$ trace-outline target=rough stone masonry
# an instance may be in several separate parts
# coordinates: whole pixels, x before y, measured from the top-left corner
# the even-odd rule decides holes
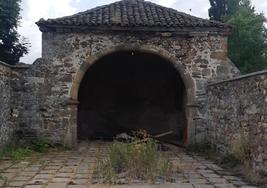
[[[54,142],[58,142],[73,147],[77,145],[77,120],[79,105],[79,89],[83,79],[91,68],[97,65],[99,61],[110,54],[123,51],[145,53],[162,59],[173,66],[183,81],[185,88],[185,97],[182,108],[186,118],[183,144],[187,145],[203,141],[212,129],[215,133],[218,130],[209,128],[215,123],[211,121],[214,116],[209,103],[214,104],[212,92],[207,93],[207,88],[210,83],[235,77],[240,73],[227,57],[227,41],[231,28],[224,24],[191,16],[187,14],[146,1],[140,0],[123,0],[96,8],[70,16],[56,19],[40,20],[37,24],[42,32],[42,58],[38,59],[30,66],[12,67],[0,64],[0,86],[1,90],[0,125],[0,135],[1,145],[8,142],[9,135],[19,134],[27,138],[38,137],[45,137]],[[222,94],[229,91],[222,87],[218,92]],[[258,93],[262,98],[266,97],[266,93]],[[223,109],[220,117],[226,117]],[[243,98],[250,97],[244,92]],[[266,114],[261,114],[265,118]],[[221,124],[222,127],[227,125]]]
[[[1,77],[0,84],[0,99],[1,103],[0,108],[0,146],[4,146],[2,145],[5,144],[11,135],[13,131],[14,128],[12,123],[9,121],[11,120],[10,113],[11,109],[10,108],[10,102],[11,88],[10,84],[11,74],[11,69],[5,65],[1,64],[0,65],[0,79]]]
[[[208,108],[207,112],[208,120],[207,128],[209,141],[219,149],[220,151],[225,152],[232,148],[233,143],[242,136],[244,140],[244,143],[248,144],[252,161],[253,169],[267,171],[267,71],[258,72],[233,79],[210,84],[208,86]]]

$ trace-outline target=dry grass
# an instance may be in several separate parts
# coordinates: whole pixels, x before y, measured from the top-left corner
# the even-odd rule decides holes
[[[237,135],[235,139],[233,139],[231,144],[230,153],[243,164],[249,166],[250,158],[251,153],[250,148],[248,136],[243,132],[241,132],[241,133]]]
[[[129,143],[124,143],[116,141],[115,140],[109,150],[107,158],[98,159],[97,165],[93,174],[98,178],[99,182],[97,183],[117,184],[130,183],[133,181],[153,182],[157,178],[161,177],[161,180],[167,179],[168,175],[172,172],[173,166],[171,162],[167,158],[163,157],[157,146],[156,141],[146,135],[146,142],[142,142],[141,138],[136,137]]]
[[[253,184],[257,185],[260,187],[266,187],[267,183],[267,174],[263,171],[258,172],[254,171],[251,167],[251,151],[248,137],[247,133],[243,130],[242,130],[234,136],[230,144],[229,151],[224,154],[220,153],[214,148],[209,145],[209,143],[205,142],[193,145],[189,149],[189,151],[194,152],[200,154],[208,159],[215,161],[219,165],[224,168],[230,171],[234,174],[238,174],[243,176],[248,181]]]

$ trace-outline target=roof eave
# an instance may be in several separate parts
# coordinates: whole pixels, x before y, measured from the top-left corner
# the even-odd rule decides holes
[[[131,27],[123,26],[125,27],[119,26],[108,26],[110,25],[104,26],[75,26],[48,24],[42,24],[37,22],[36,24],[38,25],[41,32],[48,32],[65,33],[78,32],[83,33],[97,31],[121,31],[142,32],[168,32],[180,34],[201,33],[206,33],[206,32],[210,33],[214,33],[228,36],[231,32],[231,27],[147,27],[141,26]]]

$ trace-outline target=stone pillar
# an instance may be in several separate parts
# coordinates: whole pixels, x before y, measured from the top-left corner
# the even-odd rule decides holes
[[[77,114],[78,106],[79,102],[76,100],[68,100],[67,103],[67,107],[70,117],[69,116],[68,127],[67,134],[65,138],[65,145],[71,148],[77,148]]]
[[[188,103],[190,104],[186,104],[186,110],[187,126],[187,137],[184,143],[186,145],[184,146],[189,146],[195,143],[196,142],[195,138],[196,134],[196,122],[194,117],[195,117],[196,112],[199,106],[193,103]]]

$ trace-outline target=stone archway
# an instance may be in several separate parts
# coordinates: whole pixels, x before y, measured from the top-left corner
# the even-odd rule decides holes
[[[107,50],[94,56],[89,57],[86,62],[83,63],[77,73],[72,86],[70,94],[69,107],[71,114],[70,122],[69,135],[68,139],[70,140],[71,145],[76,145],[77,141],[77,131],[78,127],[77,123],[79,99],[79,94],[78,96],[79,91],[82,81],[85,77],[90,67],[103,58],[112,54],[122,51],[146,53],[156,57],[160,58],[164,61],[170,63],[177,72],[183,84],[185,89],[184,88],[185,93],[183,103],[184,101],[185,127],[185,133],[183,139],[184,146],[190,143],[193,132],[194,128],[193,127],[193,121],[192,117],[193,111],[192,105],[194,101],[194,84],[192,79],[189,75],[185,73],[185,71],[181,65],[176,61],[174,57],[164,50],[149,46],[150,47],[144,46],[146,47],[137,47],[139,48],[134,47],[128,48],[130,47],[119,47]]]

